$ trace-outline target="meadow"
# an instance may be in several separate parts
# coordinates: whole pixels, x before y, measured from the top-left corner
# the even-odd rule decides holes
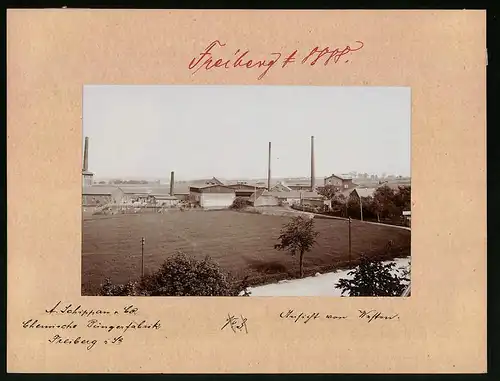
[[[115,283],[122,283],[140,278],[141,272],[141,237],[145,238],[144,253],[145,273],[155,271],[168,256],[179,250],[201,259],[208,255],[225,270],[240,280],[247,276],[251,285],[259,285],[296,277],[298,272],[298,258],[273,249],[283,225],[290,217],[255,214],[226,210],[222,211],[170,211],[166,213],[123,214],[94,216],[83,219],[82,242],[82,295],[95,295],[101,283],[108,277]],[[351,257],[349,259],[348,224],[345,220],[315,219],[315,228],[319,233],[315,247],[304,258],[305,276],[321,273],[354,265],[361,253],[381,259],[410,256],[410,231],[387,226],[370,224],[353,220],[351,227]]]

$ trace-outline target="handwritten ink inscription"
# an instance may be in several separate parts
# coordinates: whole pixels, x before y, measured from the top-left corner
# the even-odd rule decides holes
[[[357,314],[352,316],[344,315],[325,314],[321,314],[318,312],[297,312],[292,309],[280,313],[279,317],[284,320],[289,320],[295,323],[303,323],[305,324],[318,319],[342,321],[343,320],[349,320],[354,319],[369,323],[378,320],[391,321],[396,320],[400,320],[399,314],[384,314],[383,312],[372,309],[373,310],[358,310]]]
[[[283,69],[289,65],[296,62],[300,55],[297,49],[292,52],[287,54],[283,52],[273,52],[269,53],[269,57],[264,57],[252,58],[249,50],[236,49],[233,54],[219,51],[227,45],[218,40],[214,40],[198,56],[193,58],[188,65],[188,69],[194,74],[203,69],[207,71],[215,69],[223,69],[225,70],[238,68],[249,69],[263,69],[257,79],[260,80],[265,77],[272,67],[277,66]],[[364,46],[363,41],[355,41],[354,46],[347,45],[342,47],[323,47],[317,46],[311,49],[299,60],[300,64],[306,64],[312,67],[321,62],[325,67],[332,62],[336,64],[340,62],[346,64],[350,62],[348,57],[354,52],[361,50]]]
[[[223,330],[227,328],[229,328],[235,333],[242,332],[244,331],[248,335],[247,319],[241,315],[238,318],[237,316],[228,314],[225,324],[222,326],[221,330]]]
[[[42,318],[30,318],[22,322],[22,327],[29,330],[32,329],[46,330],[52,332],[48,342],[54,345],[65,345],[75,347],[83,347],[89,350],[93,349],[97,344],[112,345],[120,345],[124,340],[124,334],[129,331],[143,332],[148,331],[156,331],[162,329],[161,321],[156,319],[151,321],[146,319],[136,318],[139,313],[139,309],[132,305],[127,305],[121,309],[115,310],[85,308],[80,305],[67,304],[65,305],[60,301],[51,308],[45,310],[46,317]],[[123,317],[128,321],[124,324],[111,321],[114,318]],[[52,320],[58,320],[62,317],[68,321],[58,322],[56,323]]]

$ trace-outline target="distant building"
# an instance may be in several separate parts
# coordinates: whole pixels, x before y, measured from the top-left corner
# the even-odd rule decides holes
[[[83,170],[82,173],[82,179],[83,185],[84,187],[88,187],[93,185],[93,178],[94,174],[91,172],[87,170]]]
[[[279,199],[266,190],[260,189],[262,190],[259,190],[251,196],[250,197],[248,201],[249,204],[255,207],[264,206],[278,206],[280,203]]]
[[[197,187],[192,186],[189,188],[190,194],[190,199],[197,204],[206,209],[224,209],[230,207],[236,197],[235,190],[227,186],[221,185],[205,185],[207,186]]]
[[[168,195],[152,195],[150,196],[154,199],[156,207],[157,206],[164,207],[173,207],[179,204],[180,200],[177,197]]]
[[[263,189],[263,187],[255,185],[251,185],[242,183],[237,183],[235,184],[227,185],[227,187],[232,189],[235,191],[235,195],[236,197],[240,197],[245,199],[249,199],[257,190]]]
[[[411,226],[411,211],[403,211],[402,214],[406,223],[410,228]]]
[[[313,206],[320,205],[318,206],[324,205],[325,198],[317,193],[308,191],[297,191],[281,192],[277,191],[271,192],[267,191],[257,192],[257,197],[252,196],[249,201],[253,206],[265,206],[288,205],[309,205]]]
[[[102,186],[97,187],[91,186],[87,186],[82,188],[82,206],[87,207],[95,207],[102,206],[110,204],[121,204],[124,197],[124,193],[122,189],[118,187],[110,186],[106,187]]]
[[[362,197],[373,197],[376,190],[376,188],[356,188],[350,192],[350,196],[354,196],[358,198],[358,199]]]
[[[214,177],[210,179],[202,179],[191,181],[174,183],[173,190],[173,195],[177,197],[180,201],[188,201],[190,197],[190,187],[200,188],[205,187],[211,185],[224,185],[222,181]]]
[[[275,184],[269,191],[274,192],[288,192],[292,191],[292,188],[288,186],[284,183],[283,182],[279,182]]]
[[[325,186],[330,185],[334,186],[338,191],[355,188],[357,185],[353,183],[353,178],[348,175],[337,175],[333,174],[330,176],[325,178],[324,180],[324,184]]]

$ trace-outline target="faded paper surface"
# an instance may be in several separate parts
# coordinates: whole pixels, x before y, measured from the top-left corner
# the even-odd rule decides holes
[[[8,16],[8,370],[12,372],[481,372],[486,370],[486,298],[485,11],[316,11],[310,12],[288,11],[170,11],[10,10]],[[237,298],[117,298],[81,297],[81,221],[82,91],[85,84],[241,84],[348,86],[411,86],[412,96],[412,295],[408,298],[329,298],[325,297]],[[64,316],[52,317],[43,312],[59,302],[97,309],[123,310],[124,305],[134,304],[143,319],[163,322],[160,331],[127,332],[121,345],[98,345],[90,351],[79,345],[57,345],[47,342],[56,331],[23,328],[22,322],[31,319],[60,324],[70,323]],[[273,69],[259,82],[255,70],[200,71],[193,76],[187,66],[213,39],[266,56],[273,51],[309,50],[316,46],[342,46],[360,40],[366,45],[346,65],[291,65],[284,69]],[[400,321],[331,321],[320,319],[301,325],[280,318],[279,313],[289,310],[354,316],[359,308],[400,314]],[[248,320],[248,335],[220,330],[228,314],[244,315]],[[112,322],[125,324],[130,318],[120,312]],[[101,340],[112,337],[99,331],[89,335]],[[75,330],[71,335],[86,334]]]

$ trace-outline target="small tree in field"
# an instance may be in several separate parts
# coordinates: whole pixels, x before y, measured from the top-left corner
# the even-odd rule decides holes
[[[342,296],[345,292],[349,296],[400,296],[406,287],[407,274],[400,276],[391,272],[395,266],[395,263],[384,264],[381,262],[372,261],[362,254],[360,265],[355,269],[347,273],[354,278],[350,279],[340,279],[335,287],[342,290]]]
[[[283,226],[281,233],[278,239],[280,242],[274,246],[275,249],[280,250],[286,250],[293,256],[299,252],[299,258],[300,278],[303,278],[303,259],[304,253],[309,252],[316,241],[317,234],[319,233],[314,230],[314,223],[313,219],[303,217],[303,216],[295,217],[288,223]]]

